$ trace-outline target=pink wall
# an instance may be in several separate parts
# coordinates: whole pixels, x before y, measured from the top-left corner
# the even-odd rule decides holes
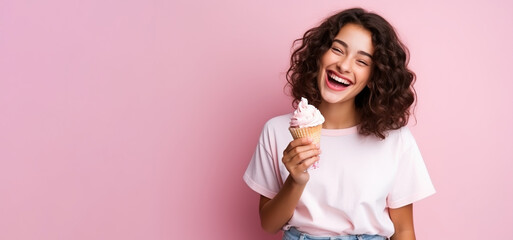
[[[412,54],[411,65],[418,77],[417,124],[412,127],[438,191],[437,195],[415,204],[417,239],[513,239],[513,140],[513,84],[511,73],[513,58],[513,2],[509,1],[378,1],[202,1],[125,1],[7,0],[0,3],[0,239],[190,239],[211,236],[215,239],[280,239],[260,231],[257,213],[257,195],[244,185],[242,175],[252,154],[263,123],[270,117],[291,111],[289,98],[282,93],[291,42],[328,14],[340,9],[359,5],[381,13],[395,25]]]

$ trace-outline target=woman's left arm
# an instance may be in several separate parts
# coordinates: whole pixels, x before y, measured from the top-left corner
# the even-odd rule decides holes
[[[413,204],[411,204],[395,209],[389,209],[389,214],[392,221],[394,225],[395,231],[394,235],[391,238],[391,240],[415,240],[415,236],[413,220]]]

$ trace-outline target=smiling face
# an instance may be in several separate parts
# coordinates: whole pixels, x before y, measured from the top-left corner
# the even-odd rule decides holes
[[[320,67],[317,82],[322,98],[321,105],[330,104],[349,104],[354,108],[354,100],[357,94],[361,92],[368,83],[372,67],[372,55],[374,51],[371,32],[361,26],[356,24],[348,23],[342,27],[334,39],[330,49],[321,56]]]

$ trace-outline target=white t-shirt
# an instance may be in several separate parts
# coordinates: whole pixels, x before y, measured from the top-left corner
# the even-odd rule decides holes
[[[322,129],[320,147],[322,152],[320,156],[319,168],[309,170],[310,178],[291,218],[284,228],[286,230],[293,226],[302,232],[317,236],[327,236],[365,234],[376,234],[389,237],[394,234],[394,227],[388,213],[388,208],[399,208],[436,193],[434,189],[419,150],[411,133],[407,127],[390,131],[384,141],[374,136],[363,136],[357,133],[357,127],[343,129]],[[278,193],[289,174],[282,162],[283,151],[293,138],[288,130],[291,114],[274,117],[266,123],[262,132],[255,152],[243,178],[250,188],[262,195],[271,199]]]

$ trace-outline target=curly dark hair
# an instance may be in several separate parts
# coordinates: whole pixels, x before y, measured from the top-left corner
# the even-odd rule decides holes
[[[292,103],[295,108],[303,96],[313,105],[318,107],[322,99],[317,83],[321,56],[330,49],[333,40],[343,26],[348,23],[360,25],[371,32],[374,48],[372,69],[368,84],[355,98],[355,106],[361,117],[358,132],[363,135],[374,135],[384,140],[387,130],[398,129],[407,124],[410,114],[410,108],[417,96],[413,86],[416,76],[407,66],[409,61],[409,52],[406,46],[402,44],[393,28],[385,19],[378,15],[359,8],[354,8],[345,10],[327,18],[320,25],[309,30],[300,38],[295,40],[293,45],[294,49],[290,60],[290,67],[286,73],[287,84],[294,99]]]

